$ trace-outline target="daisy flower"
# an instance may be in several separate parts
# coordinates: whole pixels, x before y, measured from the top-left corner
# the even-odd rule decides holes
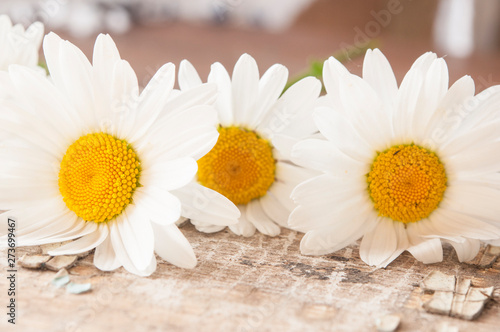
[[[44,27],[42,23],[38,22],[33,23],[26,31],[22,25],[18,24],[13,26],[10,18],[6,15],[0,15],[0,47],[1,51],[0,56],[0,70],[5,72],[10,64],[18,64],[28,66],[34,68],[38,66],[38,54],[44,31]]]
[[[500,176],[499,131],[500,90],[495,86],[474,97],[474,82],[469,76],[464,76],[448,88],[448,71],[445,61],[432,53],[423,54],[413,65],[398,88],[391,66],[382,53],[378,49],[366,52],[362,78],[349,73],[343,65],[333,58],[326,60],[323,75],[327,94],[314,112],[314,123],[327,140],[308,139],[297,143],[292,149],[292,160],[299,164],[324,173],[299,185],[293,192],[292,197],[299,206],[290,214],[289,226],[306,233],[301,242],[301,250],[303,254],[320,255],[337,251],[361,238],[360,255],[363,261],[372,266],[385,267],[407,249],[419,261],[430,263],[442,261],[442,242],[450,243],[455,249],[460,261],[471,260],[478,252],[481,240],[494,240],[500,238]]]
[[[51,251],[50,255],[75,254],[95,248],[94,264],[101,270],[113,270],[121,266],[132,273],[147,276],[156,270],[155,252],[165,260],[180,267],[191,268],[196,265],[196,258],[190,245],[175,224],[183,211],[197,216],[201,220],[216,220],[223,225],[234,224],[239,216],[239,210],[226,198],[203,187],[190,184],[197,171],[197,160],[209,151],[217,142],[216,111],[211,105],[216,98],[216,85],[205,84],[170,99],[175,79],[175,65],[167,64],[160,68],[144,90],[140,94],[136,75],[128,63],[121,59],[113,40],[108,35],[100,35],[96,41],[92,65],[77,47],[52,33],[44,38],[44,52],[52,80],[45,79],[28,67],[10,66],[9,73],[15,94],[14,99],[0,101],[3,111],[17,114],[17,119],[0,121],[0,129],[18,138],[4,143],[0,148],[0,210],[10,210],[0,215],[0,230],[2,245],[6,245],[7,217],[16,219],[16,238],[18,246],[35,245],[78,239]]]
[[[198,162],[197,182],[222,194],[239,207],[241,214],[238,224],[228,227],[237,235],[250,236],[254,234],[256,229],[265,234],[276,237],[280,232],[280,226],[286,226],[287,218],[294,206],[289,194],[297,184],[311,177],[315,173],[293,164],[290,160],[291,146],[300,139],[309,137],[317,132],[311,117],[314,103],[321,91],[321,84],[316,78],[308,77],[298,82],[283,93],[288,76],[288,70],[284,66],[276,64],[269,68],[260,79],[256,61],[247,54],[243,54],[236,63],[231,79],[225,68],[219,63],[213,63],[207,82],[215,83],[218,88],[218,97],[215,104],[219,119],[219,139],[214,148]],[[202,82],[197,72],[188,61],[184,60],[179,68],[179,84],[182,91],[189,91],[199,86]],[[192,218],[191,222],[201,231],[214,232],[225,228]]]

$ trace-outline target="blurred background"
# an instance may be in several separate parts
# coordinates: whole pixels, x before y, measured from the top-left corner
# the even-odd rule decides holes
[[[450,83],[467,73],[475,79],[478,91],[500,82],[500,0],[254,0],[0,0],[0,13],[8,14],[14,22],[26,25],[38,20],[46,24],[46,32],[53,31],[77,45],[90,57],[96,35],[101,32],[110,33],[115,40],[123,58],[129,61],[137,73],[141,84],[145,85],[157,69],[166,62],[178,64],[184,58],[190,59],[205,80],[213,62],[219,61],[230,71],[241,54],[246,52],[255,57],[262,72],[274,63],[281,63],[287,66],[292,77],[306,70],[310,61],[324,59],[351,46],[362,50],[371,39],[388,57],[400,81],[415,59],[425,51],[433,51],[446,58],[450,71]],[[362,56],[344,62],[353,73],[361,74]]]

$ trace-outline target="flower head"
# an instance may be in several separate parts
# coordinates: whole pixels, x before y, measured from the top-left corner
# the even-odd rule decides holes
[[[26,31],[22,25],[18,24],[13,26],[10,18],[6,15],[0,15],[0,49],[2,50],[0,54],[0,70],[3,71],[7,70],[9,65],[14,64],[18,64],[32,67],[36,67],[38,64],[38,54],[44,31],[44,27],[42,23],[38,22],[33,23]]]
[[[500,89],[493,87],[474,97],[474,83],[469,76],[462,77],[448,89],[448,73],[445,61],[432,53],[423,54],[413,65],[398,88],[394,74],[386,58],[378,49],[366,53],[363,68],[363,78],[350,74],[345,67],[332,57],[326,61],[324,68],[324,81],[327,93],[314,113],[315,124],[325,138],[304,140],[293,146],[292,159],[298,164],[324,173],[303,183],[294,190],[292,197],[298,205],[289,217],[289,226],[306,234],[301,242],[301,251],[305,254],[319,255],[336,251],[361,238],[360,256],[369,265],[386,266],[406,250],[423,263],[442,261],[442,242],[449,242],[455,249],[460,261],[470,260],[478,253],[480,241],[497,240],[500,236],[500,221],[499,216],[500,185],[498,174],[500,170],[499,143],[500,123],[497,119],[500,108]]]
[[[128,63],[121,59],[113,40],[108,35],[100,35],[96,41],[92,65],[78,48],[52,33],[44,39],[44,51],[51,77],[49,81],[28,67],[11,66],[8,72],[13,85],[13,98],[0,101],[4,113],[15,113],[16,117],[8,116],[0,123],[1,129],[17,139],[4,141],[0,149],[0,210],[10,210],[0,215],[2,227],[7,224],[2,220],[10,216],[18,220],[17,245],[34,245],[78,239],[50,252],[54,255],[79,253],[95,248],[94,264],[102,270],[113,270],[120,266],[137,275],[150,275],[156,268],[155,252],[164,259],[181,267],[190,268],[196,266],[196,258],[190,245],[174,223],[184,214],[197,215],[200,220],[215,220],[222,225],[234,224],[239,216],[239,210],[226,198],[201,186],[192,186],[191,182],[197,171],[197,160],[209,151],[217,142],[216,112],[212,105],[217,92],[214,84],[201,85],[191,91],[171,97],[175,78],[175,66],[167,63],[160,69],[140,94],[136,75]],[[1,228],[0,233],[7,234],[6,229]],[[5,243],[5,235],[0,239]]]
[[[298,82],[283,93],[288,76],[288,71],[284,66],[276,64],[271,67],[259,78],[259,72],[256,61],[247,54],[243,54],[237,62],[231,78],[225,68],[219,63],[213,63],[208,79],[208,83],[215,83],[218,88],[218,97],[215,104],[219,120],[219,139],[214,148],[198,162],[197,182],[224,195],[239,207],[241,214],[238,224],[229,226],[232,231],[238,235],[251,236],[256,229],[265,234],[274,236],[280,233],[280,226],[285,226],[289,214],[294,206],[289,194],[298,183],[313,176],[316,172],[304,169],[290,161],[290,148],[297,140],[311,136],[317,133],[310,114],[321,89],[321,84],[316,78],[308,77]],[[201,85],[202,81],[193,66],[188,61],[182,61],[179,72],[179,85],[184,92]],[[197,229],[207,232],[219,231],[225,227],[190,218]]]

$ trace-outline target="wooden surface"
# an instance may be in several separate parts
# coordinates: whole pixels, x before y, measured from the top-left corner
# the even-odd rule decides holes
[[[56,272],[20,269],[18,275],[18,318],[17,331],[202,331],[374,331],[376,318],[389,314],[401,315],[400,331],[437,331],[444,326],[457,327],[461,331],[498,331],[500,320],[500,305],[490,302],[478,320],[472,322],[426,313],[420,305],[429,296],[422,293],[418,283],[432,270],[471,278],[474,286],[500,286],[500,261],[490,268],[480,269],[467,264],[459,264],[453,251],[446,247],[443,264],[423,265],[405,253],[385,269],[368,268],[359,258],[356,244],[329,256],[311,257],[299,255],[299,243],[302,235],[286,229],[280,236],[272,238],[258,234],[250,238],[237,237],[227,231],[211,235],[200,234],[189,224],[181,229],[192,244],[200,263],[194,270],[183,270],[160,260],[157,270],[150,278],[137,277],[122,269],[112,272],[101,272],[92,266],[93,254],[79,261],[70,271],[71,281],[76,282],[89,282],[93,285],[90,293],[77,295],[71,294],[50,284]],[[1,305],[6,302],[7,281],[0,277]],[[9,330],[4,317],[0,322],[0,331]],[[36,252],[38,248],[22,248],[17,253]],[[6,264],[6,256],[3,252],[0,257],[3,268]],[[493,296],[500,296],[497,289]]]
[[[432,270],[472,278],[474,286],[500,286],[500,262],[495,263],[491,268],[479,268],[457,262],[456,254],[449,247],[445,248],[444,263],[423,266],[406,252],[386,269],[374,270],[359,260],[357,244],[333,254],[317,257],[301,256],[298,249],[302,235],[285,229],[279,237],[271,238],[258,234],[250,238],[237,237],[226,231],[212,235],[200,234],[188,225],[181,229],[193,246],[199,262],[194,270],[182,270],[159,259],[157,271],[149,278],[137,277],[121,269],[114,272],[102,272],[93,267],[91,255],[79,261],[70,271],[72,282],[91,282],[92,290],[89,294],[74,295],[50,285],[56,272],[20,269],[18,275],[18,323],[15,330],[6,322],[5,309],[0,310],[0,331],[63,331],[67,332],[108,331],[374,331],[376,318],[389,314],[401,315],[401,325],[398,331],[453,331],[453,326],[462,331],[499,331],[500,309],[497,303],[491,301],[477,321],[472,322],[426,313],[420,305],[430,295],[422,295],[418,283]],[[359,2],[347,11],[336,8],[311,8],[309,16],[303,18],[289,31],[278,34],[220,26],[200,26],[176,23],[136,27],[128,34],[114,37],[124,59],[128,59],[138,74],[140,83],[145,85],[156,69],[166,62],[178,63],[185,58],[189,59],[205,78],[213,61],[220,61],[231,71],[236,60],[245,51],[257,58],[261,72],[276,62],[286,65],[292,75],[300,72],[311,58],[324,58],[332,54],[343,43],[353,43],[355,27],[364,28],[366,22],[371,20],[370,11],[377,8],[360,8]],[[425,51],[436,51],[431,41],[421,37],[406,37],[390,32],[396,26],[388,26],[379,36],[382,49],[390,59],[399,82],[414,60]],[[446,58],[450,71],[450,83],[469,73],[476,81],[479,91],[500,81],[500,63],[498,54],[476,54],[468,59]],[[0,307],[5,308],[7,299],[6,252],[0,252]],[[62,36],[71,40],[90,57],[95,38],[75,39],[60,32]],[[361,73],[362,58],[345,63],[352,72]],[[42,250],[36,248],[18,248],[18,256]],[[331,10],[317,21],[314,15],[326,10]],[[402,16],[392,22],[396,25],[406,21]],[[493,296],[500,297],[500,291],[496,290]],[[409,7],[418,3],[407,1]],[[406,14],[412,8],[405,6]],[[431,31],[428,25],[423,31]]]

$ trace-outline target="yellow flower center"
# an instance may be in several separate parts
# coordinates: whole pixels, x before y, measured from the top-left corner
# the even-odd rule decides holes
[[[132,200],[132,195],[135,189],[139,185],[140,163],[134,151],[126,141],[117,139],[110,135],[101,132],[82,136],[67,149],[60,166],[59,179],[59,190],[67,207],[84,220],[98,223],[108,221],[119,215]]]
[[[264,196],[275,179],[275,161],[272,151],[272,147],[268,141],[258,136],[255,132],[236,127],[219,127],[220,135],[216,144],[210,152],[198,161],[198,180],[201,184],[218,192],[225,196],[235,204],[246,204],[252,200]]]
[[[380,216],[384,216],[403,223],[416,222],[429,216],[437,207],[441,201],[446,188],[447,179],[444,166],[436,155],[424,148],[413,144],[395,146],[377,155],[367,178],[369,193]]]

